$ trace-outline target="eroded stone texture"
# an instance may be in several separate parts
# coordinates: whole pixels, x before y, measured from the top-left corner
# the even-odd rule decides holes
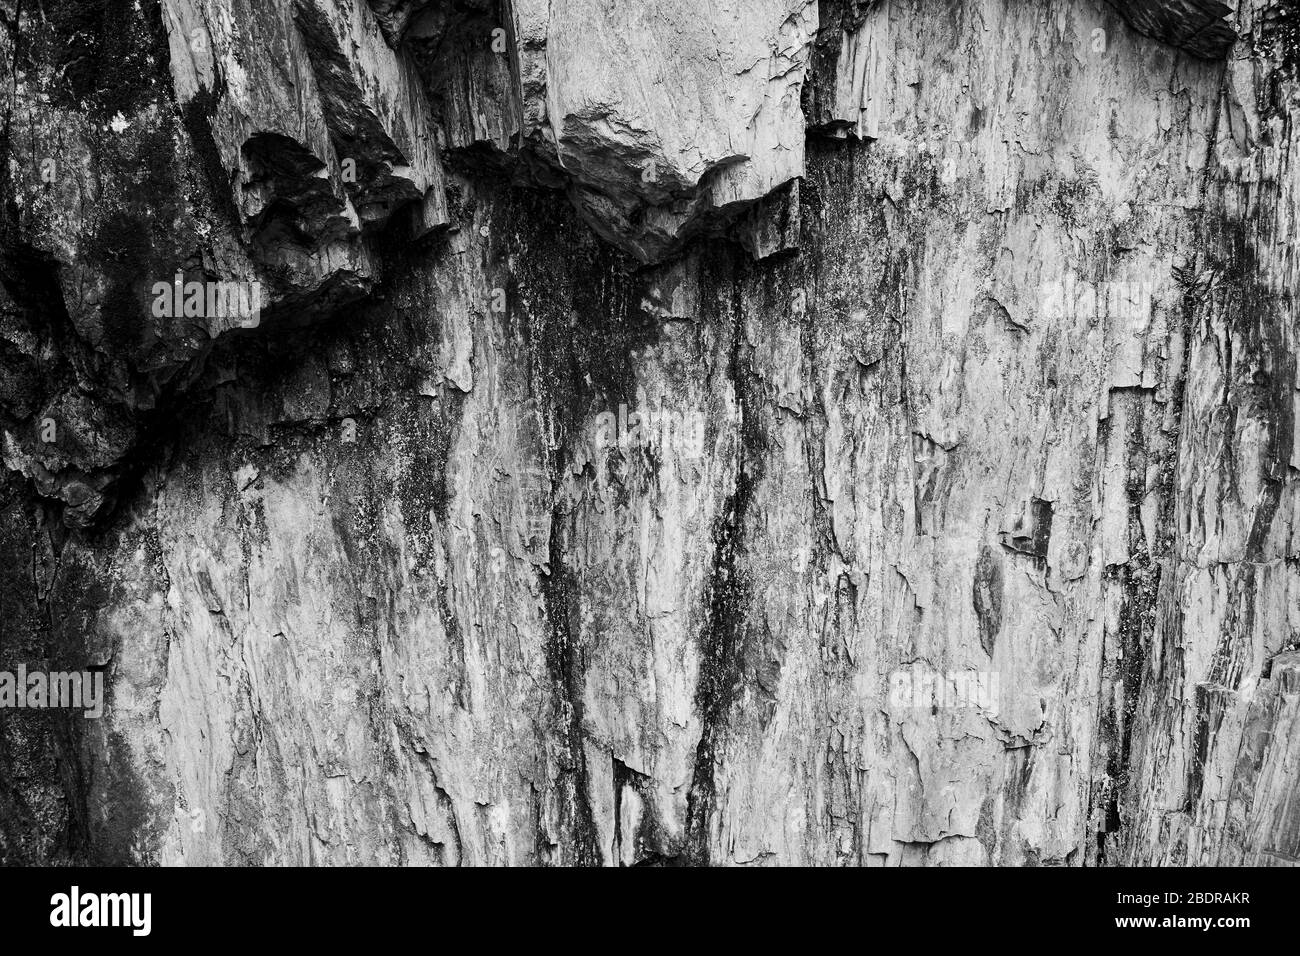
[[[1295,773],[1295,650],[1300,632],[1300,533],[1297,529],[1297,404],[1300,400],[1296,345],[1294,221],[1297,207],[1289,107],[1296,93],[1294,9],[1286,3],[1243,4],[1239,19],[1245,38],[1228,63],[1222,115],[1215,131],[1184,321],[1185,381],[1176,458],[1169,466],[1178,499],[1166,532],[1170,540],[1138,704],[1134,772],[1128,803],[1131,860],[1141,863],[1294,865],[1300,857],[1295,783],[1282,784],[1280,775]]]
[[[127,502],[103,534],[66,533],[58,514],[4,501],[9,574],[24,655],[54,646],[109,668],[113,696],[106,720],[68,731],[79,783],[62,795],[39,765],[0,788],[2,852],[175,863],[1010,864],[1293,862],[1300,854],[1296,807],[1296,374],[1289,158],[1294,55],[1285,7],[1259,3],[1236,18],[1249,40],[1218,64],[1135,32],[1108,3],[823,2],[815,43],[808,10],[785,7],[817,74],[804,90],[770,78],[772,53],[746,79],[794,93],[810,132],[801,177],[737,220],[745,245],[700,240],[654,266],[614,214],[596,235],[576,177],[637,196],[621,146],[602,168],[599,141],[638,142],[597,123],[565,149],[558,120],[606,93],[658,130],[652,95],[639,107],[528,3],[506,20],[519,66],[494,64],[488,29],[500,13],[466,4],[372,4],[387,41],[415,62],[448,155],[446,227],[419,241],[374,244],[386,282],[353,306],[213,341],[176,407],[162,408]],[[5,402],[28,409],[42,350],[6,331],[25,363]],[[518,104],[483,113],[474,107],[502,76],[519,82]],[[11,269],[3,277],[18,319],[37,309]],[[458,38],[480,37],[454,70],[433,69]],[[294,142],[335,148],[324,108],[316,132]],[[524,186],[550,175],[578,201]],[[931,689],[952,674],[962,683],[937,707]],[[388,116],[373,96],[348,122]],[[551,3],[556,24],[584,5]],[[30,732],[4,724],[0,748]],[[333,74],[364,90],[366,71]],[[648,39],[632,62],[654,66]]]
[[[29,477],[42,497],[63,502],[63,520],[71,526],[88,526],[110,511],[131,451],[139,442],[148,417],[184,380],[184,367],[205,349],[216,329],[200,317],[160,316],[151,308],[156,281],[252,278],[255,268],[204,174],[202,153],[188,137],[184,115],[171,102],[165,39],[159,9],[123,3],[92,5],[50,3],[43,17],[21,19],[21,44],[15,56],[13,35],[5,34],[4,62],[14,65],[14,95],[6,116],[0,240],[0,322],[3,360],[0,393],[4,430],[0,444],[6,466]]]
[[[803,173],[803,124],[799,97],[818,8],[808,0],[733,0],[703,5],[687,0],[661,0],[616,6],[592,0],[516,0],[514,7],[525,98],[525,133],[563,170],[571,196],[596,230],[645,261],[660,259],[710,218],[756,200]]]
[[[164,4],[177,97],[181,105],[200,102],[223,168],[230,176],[233,196],[253,241],[269,265],[290,273],[289,292],[310,289],[350,274],[363,281],[371,272],[367,249],[357,238],[365,226],[385,223],[396,208],[418,200],[417,230],[427,230],[445,222],[445,200],[430,111],[412,61],[389,48],[369,7],[363,0],[282,0],[272,4],[171,0]]]
[[[1224,3],[1219,0],[1111,0],[1112,4],[1139,31],[1205,58],[1221,58],[1229,52],[1236,38],[1234,27],[1235,4]]]
[[[722,231],[731,224],[757,257],[794,248],[789,202],[759,203],[773,189],[788,197],[804,167],[799,96],[815,5],[772,0],[711,7],[704,19],[687,4],[647,4],[635,16],[654,44],[627,44],[620,12],[580,4],[503,6],[482,0],[424,4],[368,4],[358,0],[278,0],[274,3],[177,0],[137,7],[115,0],[93,7],[59,4],[26,27],[31,63],[20,62],[11,150],[21,235],[10,244],[12,315],[40,312],[47,318],[14,322],[15,374],[41,380],[10,390],[13,411],[3,444],[6,465],[30,477],[44,496],[63,501],[66,522],[85,527],[105,520],[157,404],[179,402],[199,372],[212,340],[235,329],[312,321],[368,294],[381,277],[376,242],[410,246],[449,222],[442,151],[469,171],[490,169],[567,192],[598,232],[645,259],[662,257],[698,230]],[[173,281],[236,284],[261,307],[249,319],[156,314],[155,284]],[[126,62],[130,69],[77,100],[66,84]],[[81,50],[87,36],[106,36],[101,50]]]
[[[369,4],[389,44],[394,47],[399,46],[404,34],[412,20],[427,10],[440,19],[447,16],[458,7],[487,7],[492,0],[369,0]]]

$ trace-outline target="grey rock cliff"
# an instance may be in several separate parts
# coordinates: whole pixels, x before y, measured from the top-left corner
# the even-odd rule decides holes
[[[111,690],[105,718],[0,711],[0,860],[217,864],[1294,864],[1300,856],[1295,766],[1300,756],[1300,534],[1292,140],[1300,11],[1290,3],[866,0],[595,1],[591,0],[179,0],[46,4],[43,19],[1,1],[0,59],[17,64],[4,126],[0,236],[0,597],[0,666],[103,667]],[[154,314],[152,287],[182,278],[260,284],[264,303],[256,324]]]

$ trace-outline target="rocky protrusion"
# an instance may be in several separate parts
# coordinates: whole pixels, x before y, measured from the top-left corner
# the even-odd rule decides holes
[[[413,63],[388,45],[375,16],[362,0],[280,0],[272,4],[218,3],[208,0],[168,0],[165,5],[173,78],[181,108],[201,110],[251,240],[289,281],[284,294],[314,290],[338,278],[367,279],[373,268],[360,235],[387,223],[398,209],[413,205],[416,234],[446,223],[445,197],[428,104]]]
[[[398,46],[411,21],[427,8],[432,7],[435,12],[441,12],[454,4],[456,0],[368,0],[386,40],[394,47]]]
[[[804,172],[804,128],[800,95],[817,21],[817,6],[809,0],[753,0],[702,6],[690,0],[672,0],[615,8],[595,0],[519,0],[513,5],[526,141],[561,174],[570,196],[597,233],[646,262],[669,256],[688,236],[724,222]]]
[[[1108,0],[1134,28],[1145,35],[1158,39],[1203,58],[1220,59],[1227,55],[1236,38],[1233,22],[1234,8],[1216,0]]]
[[[501,168],[517,160],[522,121],[522,99],[511,17],[500,10],[498,0],[447,0],[436,4],[424,4],[410,11],[409,27],[405,28],[403,46],[413,56],[426,83],[449,162],[472,169]]]

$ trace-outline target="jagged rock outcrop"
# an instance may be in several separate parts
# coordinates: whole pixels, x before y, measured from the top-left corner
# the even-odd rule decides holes
[[[1226,56],[1237,37],[1233,27],[1234,6],[1214,0],[1111,0],[1112,4],[1138,31],[1183,49],[1195,55],[1215,59]]]
[[[798,97],[816,7],[808,0],[766,0],[710,8],[706,31],[690,4],[649,10],[643,23],[663,41],[643,47],[623,43],[621,16],[596,4],[519,4],[507,9],[480,0],[372,7],[361,0],[279,0],[273,3],[169,0],[117,23],[146,51],[152,94],[85,117],[50,103],[44,93],[59,77],[54,64],[35,61],[23,72],[17,124],[60,133],[10,146],[17,154],[15,190],[47,234],[39,252],[56,256],[71,323],[94,357],[64,356],[67,362],[113,363],[111,395],[79,385],[46,397],[27,428],[12,431],[5,454],[8,465],[36,480],[42,494],[63,501],[71,524],[94,524],[113,508],[126,461],[142,438],[141,419],[204,358],[211,340],[233,329],[309,320],[358,300],[380,279],[374,246],[381,231],[408,243],[448,224],[448,189],[439,148],[473,166],[483,147],[498,155],[488,163],[525,181],[563,188],[599,233],[644,259],[662,258],[694,233],[735,226],[756,256],[789,248],[789,201],[754,209],[756,202],[803,174],[803,126]],[[258,303],[250,317],[157,316],[154,286],[174,279],[178,290],[191,282],[236,286]],[[106,294],[129,325],[138,312],[145,327],[105,338],[100,313]],[[144,244],[150,252],[126,274],[97,260]],[[45,42],[58,45],[73,34],[43,23],[30,27]],[[114,420],[92,443],[75,422]],[[178,150],[184,177],[173,177],[167,144]],[[107,155],[119,177],[105,181],[96,165]],[[109,253],[85,247],[107,238],[118,246]],[[172,96],[157,88],[163,71],[170,72]],[[81,416],[63,414],[68,404],[94,407]],[[85,214],[87,197],[105,207]]]
[[[1214,4],[901,0],[592,3],[165,0],[119,22],[151,59],[147,80],[108,96],[94,73],[69,97],[42,31],[74,33],[60,3],[31,30],[5,140],[11,161],[0,254],[0,387],[9,475],[0,485],[1,659],[104,667],[112,691],[104,720],[0,714],[0,856],[176,863],[1006,864],[1294,863],[1300,854],[1294,778],[1300,605],[1291,135],[1296,54],[1290,4],[1253,0],[1227,16]],[[151,321],[147,284],[182,264],[209,277],[258,278],[270,299],[256,329]],[[46,128],[87,179],[38,180]],[[59,423],[56,443],[38,441],[43,417]]]
[[[244,225],[267,267],[289,272],[288,291],[311,290],[346,273],[363,280],[370,277],[369,249],[359,240],[363,229],[384,224],[401,207],[415,203],[412,232],[415,236],[447,222],[443,174],[435,143],[433,119],[412,59],[389,48],[365,0],[279,0],[273,3],[227,3],[223,0],[171,0],[163,5],[168,32],[171,69],[179,105],[199,104]]]
[[[571,197],[598,232],[646,262],[660,259],[714,217],[745,206],[803,174],[804,128],[799,96],[818,13],[811,0],[750,0],[704,5],[682,0],[618,7],[591,0],[516,0],[514,5],[522,75],[529,79],[525,105],[525,138],[539,140],[539,151],[562,170]]]
[[[812,0],[754,0],[701,7],[690,2],[664,2],[625,9],[583,0],[549,3],[515,0],[504,24],[494,25],[492,3],[399,4],[302,0],[244,7],[187,1],[167,4],[173,71],[181,104],[205,93],[216,97],[210,124],[226,169],[237,170],[235,191],[246,218],[256,220],[284,207],[294,211],[297,229],[319,240],[356,226],[356,216],[385,219],[402,199],[423,198],[428,208],[420,220],[427,229],[446,221],[433,125],[453,149],[485,143],[507,152],[526,149],[536,178],[563,186],[595,230],[644,261],[662,259],[695,232],[723,229],[744,208],[803,174],[804,124],[798,101],[817,9]],[[422,62],[443,114],[434,119],[415,75],[414,63]],[[360,178],[348,197],[339,182],[338,165],[352,158]]]

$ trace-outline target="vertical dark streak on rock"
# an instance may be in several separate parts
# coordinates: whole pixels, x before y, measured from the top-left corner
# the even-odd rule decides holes
[[[1159,567],[1151,564],[1146,555],[1134,555],[1128,564],[1114,568],[1108,577],[1122,592],[1118,639],[1122,659],[1116,676],[1120,687],[1120,706],[1115,710],[1108,699],[1103,705],[1101,742],[1106,748],[1108,786],[1104,808],[1106,833],[1121,831],[1127,822],[1121,813],[1121,799],[1130,784],[1130,754],[1133,744],[1133,732],[1146,655],[1154,623],[1155,595],[1158,590],[1161,576]],[[1111,844],[1102,843],[1098,865],[1106,864]]]
[[[572,573],[566,565],[560,530],[564,526],[565,512],[558,503],[552,511],[549,556],[549,573],[539,576],[550,628],[545,647],[547,667],[555,687],[563,726],[562,731],[567,751],[568,765],[562,767],[563,779],[567,782],[564,795],[573,818],[567,830],[573,842],[574,862],[580,865],[598,865],[602,862],[590,796],[590,782],[585,751],[583,722],[585,670],[581,651],[575,640],[573,617],[577,611],[577,594]],[[562,456],[558,456],[555,473],[563,474]]]
[[[808,75],[802,90],[802,106],[809,132],[835,137],[850,135],[847,122],[833,119],[836,98],[835,85],[838,61],[844,36],[857,30],[877,0],[819,0],[820,27],[813,42]]]
[[[701,865],[713,863],[709,838],[717,798],[715,774],[727,717],[742,679],[743,651],[752,586],[740,557],[744,554],[746,526],[757,483],[762,477],[764,440],[758,415],[759,394],[752,367],[745,354],[745,306],[741,286],[733,270],[718,270],[718,275],[728,277],[732,283],[730,308],[733,328],[727,375],[735,391],[739,418],[735,465],[736,483],[712,529],[714,548],[707,591],[707,609],[701,636],[700,670],[694,703],[702,725],[688,797],[684,862]]]
[[[69,772],[77,755],[69,721],[57,712],[4,709],[0,709],[0,865],[32,865],[86,861],[85,799],[78,775]],[[49,606],[40,591],[38,541],[44,535],[42,509],[30,506],[27,490],[15,475],[0,476],[0,671],[13,672],[20,662],[31,668],[42,667],[51,656]]]
[[[637,300],[622,257],[599,245],[569,216],[555,223],[552,210],[542,211],[543,194],[512,190],[497,207],[492,234],[513,235],[511,242],[522,254],[509,275],[508,295],[512,322],[520,327],[528,352],[529,377],[547,426],[543,434],[552,449],[542,450],[544,470],[550,481],[550,532],[546,568],[537,572],[549,629],[544,650],[548,672],[553,684],[566,756],[562,790],[572,862],[595,866],[603,862],[596,831],[584,739],[585,663],[580,618],[581,581],[567,562],[569,512],[563,496],[569,458],[568,442],[581,440],[580,419],[592,401],[622,398],[633,391],[632,351],[657,338],[658,330],[629,305]],[[572,238],[571,254],[582,257],[591,281],[571,283],[570,263],[523,253],[548,245],[536,231],[549,221]],[[526,300],[535,303],[527,312],[517,305]],[[555,295],[557,281],[568,295]],[[550,295],[535,295],[544,288]]]

